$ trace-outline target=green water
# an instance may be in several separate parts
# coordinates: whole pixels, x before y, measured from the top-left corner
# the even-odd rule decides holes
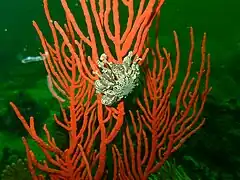
[[[240,179],[240,87],[240,14],[240,0],[230,0],[226,1],[222,0],[177,0],[167,0],[161,10],[160,31],[159,33],[161,45],[165,47],[170,51],[174,50],[173,33],[173,29],[178,33],[182,54],[180,71],[180,75],[185,72],[184,64],[187,60],[187,56],[189,45],[189,28],[191,25],[194,29],[196,44],[196,54],[200,54],[200,44],[203,33],[207,32],[207,50],[211,55],[211,69],[210,84],[213,88],[207,101],[203,114],[206,118],[206,122],[203,128],[194,136],[176,153],[171,158],[176,159],[177,165],[181,165],[188,176],[193,180],[236,180]],[[16,161],[17,159],[25,157],[24,148],[21,141],[21,136],[27,135],[18,120],[14,115],[9,105],[9,101],[15,101],[24,111],[24,115],[28,116],[32,115],[36,117],[39,127],[45,121],[51,119],[51,115],[58,110],[58,106],[47,89],[46,74],[43,63],[39,62],[26,64],[21,64],[21,59],[30,56],[38,56],[42,48],[36,32],[32,25],[32,20],[36,20],[45,32],[46,38],[51,38],[45,17],[41,0],[36,1],[30,0],[21,0],[17,1],[3,1],[0,6],[0,63],[0,152],[0,171],[2,171],[6,165]],[[61,22],[64,18],[58,0],[52,0],[50,4],[55,6],[52,10],[53,16]],[[195,56],[194,63],[198,64],[200,56]],[[154,33],[150,34],[150,42],[154,41]]]

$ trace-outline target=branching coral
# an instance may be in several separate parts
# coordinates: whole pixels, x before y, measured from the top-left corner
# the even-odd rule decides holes
[[[205,45],[207,36],[204,33],[201,50],[200,66],[196,79],[190,77],[194,48],[193,28],[190,28],[191,45],[186,73],[177,94],[176,105],[172,108],[170,99],[178,76],[180,57],[180,47],[177,34],[173,32],[176,46],[176,57],[174,60],[165,48],[161,54],[157,35],[156,40],[156,47],[150,49],[150,56],[153,66],[146,67],[145,85],[142,96],[136,99],[138,111],[125,110],[124,98],[138,85],[139,68],[146,60],[149,49],[144,47],[145,42],[148,32],[153,20],[162,6],[165,0],[143,0],[139,1],[131,0],[89,0],[88,5],[85,0],[80,0],[82,11],[87,28],[88,34],[84,33],[78,25],[75,18],[68,5],[66,0],[61,0],[66,17],[66,24],[62,26],[52,19],[48,6],[48,0],[43,0],[45,13],[53,36],[53,45],[47,41],[37,23],[33,22],[40,38],[44,51],[42,55],[48,76],[48,82],[50,91],[59,102],[63,116],[63,121],[54,114],[54,121],[68,133],[69,143],[66,149],[60,149],[45,124],[43,128],[47,141],[43,140],[37,133],[34,124],[34,118],[30,117],[28,122],[15,105],[10,103],[25,128],[44,153],[46,160],[42,164],[37,160],[26,139],[22,138],[26,148],[29,169],[33,180],[45,179],[43,175],[37,175],[36,170],[40,170],[48,174],[52,180],[115,179],[145,180],[153,173],[159,170],[172,153],[179,149],[183,143],[197,131],[203,124],[205,119],[198,122],[209,92],[210,55],[206,55]],[[122,34],[120,20],[120,3],[127,8],[129,16]],[[108,151],[112,152],[112,173],[106,165]],[[62,106],[63,101],[68,101],[69,105],[67,111]],[[114,142],[118,136],[122,139],[120,146]],[[133,13],[135,6],[133,2],[138,2],[137,13]],[[104,52],[99,59],[99,46],[101,46]],[[114,30],[109,26],[111,16],[113,20]],[[101,43],[96,43],[97,35]],[[115,102],[117,106],[110,106]],[[87,55],[86,48],[90,50]],[[109,48],[112,43],[114,48]]]

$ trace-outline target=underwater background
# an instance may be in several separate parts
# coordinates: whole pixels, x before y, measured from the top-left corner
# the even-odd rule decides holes
[[[170,51],[174,51],[173,30],[177,32],[179,39],[182,54],[181,57],[180,76],[184,74],[187,58],[189,46],[189,27],[192,26],[194,30],[196,45],[196,57],[200,56],[200,50],[201,40],[204,32],[207,32],[207,50],[211,55],[211,69],[210,84],[213,88],[208,97],[202,116],[206,117],[206,123],[198,132],[187,141],[179,151],[173,154],[169,161],[168,173],[176,173],[177,170],[185,174],[190,180],[240,180],[240,174],[240,62],[240,0],[184,0],[180,1],[172,0],[166,0],[165,4],[162,8],[160,22],[160,43]],[[32,20],[37,21],[46,34],[46,38],[51,38],[43,10],[42,0],[21,0],[17,1],[2,1],[0,7],[0,16],[1,20],[0,27],[0,136],[0,174],[3,174],[0,178],[5,179],[11,179],[11,175],[25,168],[25,149],[21,140],[21,136],[28,136],[26,132],[10,107],[8,102],[12,101],[16,103],[26,117],[32,115],[35,117],[37,130],[41,131],[42,124],[48,122],[51,130],[52,115],[59,111],[59,105],[52,96],[47,87],[46,73],[43,62],[37,62],[24,64],[20,61],[27,56],[38,56],[41,50],[41,44],[37,34],[32,25]],[[54,17],[60,21],[64,19],[63,12],[59,0],[49,0],[51,4],[56,4],[56,7],[50,10]],[[65,136],[52,124],[52,130],[59,133],[59,141],[64,141]],[[18,176],[18,180],[31,179],[29,174]],[[161,179],[160,175],[155,175],[152,179]],[[35,150],[32,142],[33,150],[38,151],[37,146]],[[153,41],[150,31],[150,41]],[[167,177],[164,179],[171,179],[171,177]]]

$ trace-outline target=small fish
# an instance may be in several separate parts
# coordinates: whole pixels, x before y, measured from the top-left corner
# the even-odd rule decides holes
[[[29,63],[34,62],[43,61],[43,57],[41,56],[29,56],[25,58],[20,61],[25,64],[25,63]]]

